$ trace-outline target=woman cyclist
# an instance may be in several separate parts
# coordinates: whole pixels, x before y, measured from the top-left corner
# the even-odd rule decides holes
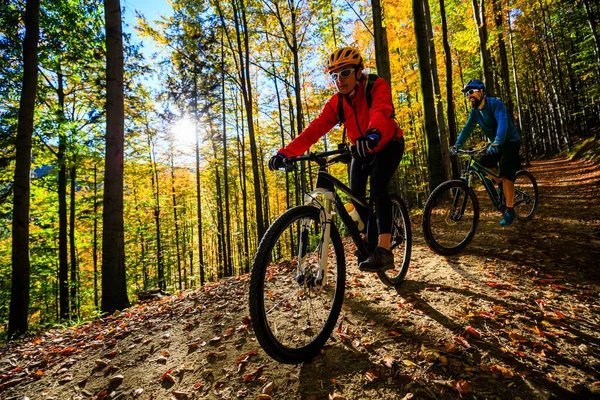
[[[376,78],[369,94],[373,100],[370,108],[367,99],[367,75],[363,74],[363,60],[359,52],[351,47],[344,47],[335,51],[329,56],[326,71],[336,86],[338,92],[329,99],[318,117],[310,123],[302,133],[269,160],[269,169],[274,170],[281,168],[286,158],[300,156],[337,124],[343,123],[347,131],[348,139],[356,147],[350,169],[350,188],[360,196],[365,197],[368,177],[370,180],[370,192],[375,202],[378,237],[378,246],[370,256],[358,265],[362,271],[383,271],[394,268],[394,258],[390,248],[392,221],[392,204],[388,190],[388,183],[396,170],[402,157],[404,149],[403,133],[393,116],[393,109],[390,86],[383,78]],[[364,222],[367,210],[355,203]],[[340,121],[340,110],[343,110],[343,121]]]

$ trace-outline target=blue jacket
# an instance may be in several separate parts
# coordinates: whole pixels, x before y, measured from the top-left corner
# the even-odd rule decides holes
[[[481,128],[490,142],[495,142],[502,146],[505,143],[516,143],[520,141],[519,134],[516,127],[509,117],[506,109],[503,103],[500,99],[492,97],[486,97],[484,105],[482,109],[472,109],[469,117],[456,142],[456,146],[461,147],[469,137],[471,133],[478,124]]]

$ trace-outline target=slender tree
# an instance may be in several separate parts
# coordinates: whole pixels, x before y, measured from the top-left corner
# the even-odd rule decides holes
[[[14,338],[28,331],[28,315],[30,295],[29,220],[30,196],[30,175],[33,125],[38,71],[37,52],[39,36],[39,16],[40,4],[39,0],[27,0],[25,15],[25,37],[23,43],[23,58],[24,68],[22,89],[19,110],[16,147],[16,160],[14,186],[12,248],[12,282],[8,332],[8,338]]]
[[[489,97],[495,95],[493,74],[491,66],[491,59],[490,52],[488,48],[488,36],[485,9],[485,0],[472,0],[473,13],[480,45],[480,60],[486,86],[486,92]]]
[[[449,43],[445,8],[445,4],[444,0],[439,0],[442,26],[443,45],[444,51],[444,57],[446,73],[446,106],[449,130],[448,131],[449,144],[453,144],[456,142],[457,136],[456,118],[453,97],[453,78],[452,55]],[[452,176],[457,178],[460,172],[457,157],[451,157],[451,164]]]
[[[429,55],[428,40],[424,8],[424,0],[412,0],[414,23],[421,84],[421,90],[423,97],[422,102],[425,124],[425,134],[427,150],[427,163],[429,170],[429,190],[431,191],[446,179],[446,174],[443,160],[440,156],[441,152],[441,145],[438,133],[435,108],[435,104]]]
[[[107,115],[106,136],[105,181],[103,214],[102,273],[102,311],[108,313],[123,309],[129,306],[127,291],[125,267],[123,211],[123,174],[124,152],[124,90],[123,75],[124,67],[122,30],[120,0],[104,0],[105,11],[107,62],[107,94],[106,111]]]

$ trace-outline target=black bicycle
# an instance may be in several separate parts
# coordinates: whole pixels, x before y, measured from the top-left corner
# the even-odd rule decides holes
[[[484,187],[494,206],[499,212],[504,212],[506,204],[503,192],[500,185],[497,191],[491,177],[499,178],[501,177],[483,166],[475,158],[484,153],[486,148],[473,150],[458,150],[458,154],[463,154],[467,156],[460,179],[450,180],[442,183],[432,191],[425,205],[422,222],[425,240],[430,248],[441,255],[455,255],[462,251],[470,242],[475,234],[479,218],[480,208],[478,200],[473,188],[473,177],[477,176],[483,183]],[[514,207],[518,221],[528,221],[532,219],[538,203],[538,190],[536,181],[532,174],[525,170],[521,170],[516,173]]]
[[[261,241],[254,259],[250,280],[249,303],[251,320],[258,342],[271,357],[283,363],[299,363],[309,360],[319,352],[330,336],[340,313],[344,296],[346,275],[345,249],[338,226],[342,225],[356,246],[355,254],[359,260],[365,259],[377,245],[377,231],[373,207],[373,199],[359,197],[345,185],[327,172],[327,166],[340,162],[348,162],[352,159],[347,145],[341,145],[339,149],[288,159],[285,164],[286,170],[293,170],[298,162],[308,160],[319,165],[314,191],[304,195],[305,204],[291,208],[278,217],[268,229]],[[412,236],[408,210],[400,198],[392,194],[393,216],[391,248],[396,264],[394,269],[377,273],[382,282],[389,286],[397,286],[403,281],[410,263]],[[369,209],[365,237],[348,213],[336,189],[344,193],[355,202]]]

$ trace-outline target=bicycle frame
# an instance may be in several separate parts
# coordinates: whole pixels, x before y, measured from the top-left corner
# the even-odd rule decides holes
[[[320,263],[316,281],[322,285],[326,280],[327,254],[333,217],[334,213],[339,215],[344,225],[348,230],[355,244],[362,255],[366,257],[368,252],[368,241],[362,239],[360,232],[352,219],[346,210],[342,201],[336,190],[336,188],[350,197],[353,201],[369,210],[369,220],[371,219],[371,207],[366,201],[355,193],[347,186],[339,180],[331,175],[327,171],[328,162],[320,164],[316,179],[315,190],[309,193],[304,193],[304,205],[313,205],[322,210],[321,225],[323,228]],[[304,274],[303,268],[304,262],[306,256],[307,238],[300,235],[297,272],[298,276]],[[370,232],[370,227],[371,223],[367,220],[367,232]],[[331,154],[339,154],[339,151],[332,151]],[[310,222],[306,220],[306,225]],[[372,236],[367,233],[367,237]]]
[[[466,181],[468,187],[471,188],[473,184],[473,175],[478,176],[482,183],[490,199],[497,210],[500,210],[502,206],[501,198],[498,197],[493,180],[488,178],[488,176],[500,179],[500,175],[495,173],[478,162],[474,157],[479,151],[467,152],[469,159],[465,164],[466,168],[462,173],[462,179]],[[464,210],[464,203],[461,210]],[[467,200],[465,196],[464,202]]]

